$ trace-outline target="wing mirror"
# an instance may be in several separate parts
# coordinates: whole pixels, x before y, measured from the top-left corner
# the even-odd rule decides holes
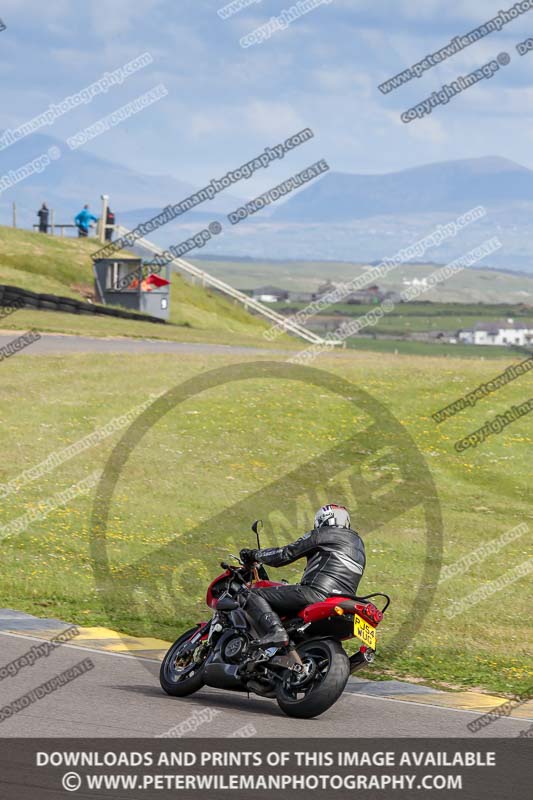
[[[251,527],[252,531],[256,534],[257,541],[257,545],[258,549],[261,549],[259,532],[263,527],[263,521],[260,519],[256,520],[255,520]]]

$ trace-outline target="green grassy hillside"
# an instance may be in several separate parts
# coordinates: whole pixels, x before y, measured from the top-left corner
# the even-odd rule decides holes
[[[104,336],[111,335],[159,338],[190,341],[215,341],[225,343],[259,344],[268,347],[268,342],[261,335],[268,325],[265,321],[251,315],[239,305],[221,295],[192,284],[176,273],[172,274],[170,325],[155,325],[127,320],[43,311],[23,310],[9,317],[1,327],[13,329],[25,329],[32,327],[45,331]],[[37,292],[49,293],[82,299],[94,289],[91,257],[99,245],[95,239],[75,239],[55,237],[0,226],[0,283],[13,285]]]
[[[347,282],[357,277],[367,270],[369,266],[356,262],[312,261],[291,261],[229,260],[201,259],[196,262],[212,274],[239,288],[253,288],[265,285],[272,285],[292,291],[316,291],[319,285],[326,281]],[[533,274],[513,274],[493,269],[473,269],[469,268],[455,274],[438,287],[426,293],[423,298],[433,302],[458,303],[533,303]],[[383,279],[376,279],[376,283],[388,289],[400,290],[405,287],[402,281],[426,278],[438,268],[435,264],[409,264],[405,263],[393,270]]]
[[[478,304],[405,302],[397,304],[393,310],[386,313],[372,329],[373,333],[408,336],[414,333],[426,332],[435,333],[442,331],[453,333],[460,329],[469,328],[479,322],[494,322],[512,318],[519,322],[533,326],[533,306],[504,304]],[[377,305],[336,304],[325,309],[309,320],[308,325],[317,331],[337,327],[347,318],[351,319],[363,316]],[[273,308],[281,313],[293,314],[301,308],[305,308],[305,303],[289,303],[273,303]]]

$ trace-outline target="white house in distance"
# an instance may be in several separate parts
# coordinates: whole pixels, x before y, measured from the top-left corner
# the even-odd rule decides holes
[[[533,328],[530,324],[523,322],[516,322],[512,319],[499,322],[483,322],[477,323],[471,328],[458,331],[456,340],[463,343],[479,345],[516,345],[523,346],[533,344]]]
[[[263,303],[274,303],[287,300],[289,296],[289,292],[274,286],[264,286],[251,290],[251,296]]]

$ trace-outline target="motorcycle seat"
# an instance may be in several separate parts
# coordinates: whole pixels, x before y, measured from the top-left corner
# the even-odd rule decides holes
[[[307,606],[297,613],[305,622],[313,622],[332,615],[336,606],[346,602],[349,603],[354,603],[354,598],[346,597],[337,595]]]

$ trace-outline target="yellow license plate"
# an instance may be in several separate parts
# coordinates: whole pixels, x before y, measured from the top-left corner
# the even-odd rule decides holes
[[[376,636],[375,629],[361,617],[357,614],[354,614],[354,635],[362,641],[362,642],[373,650],[376,650]]]

